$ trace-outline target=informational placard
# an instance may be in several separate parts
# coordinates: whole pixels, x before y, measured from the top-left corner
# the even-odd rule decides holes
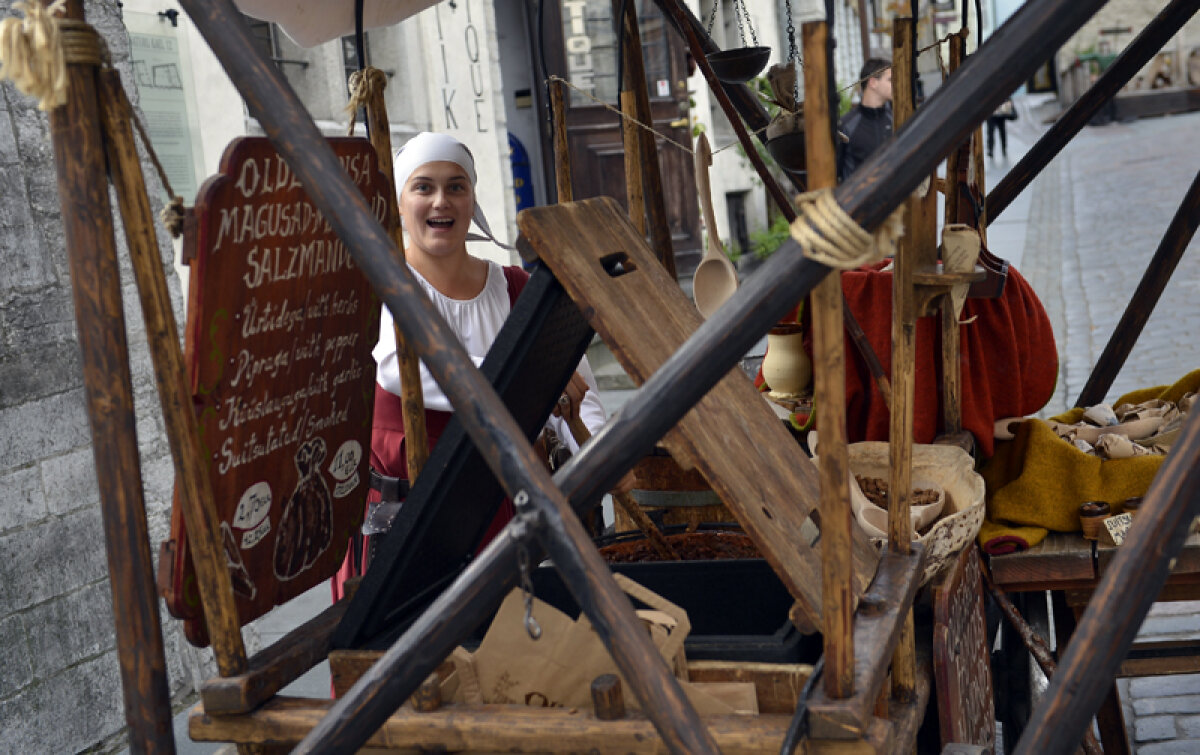
[[[198,134],[195,112],[180,30],[158,15],[126,11],[124,17],[129,30],[131,63],[139,97],[138,105],[143,114],[150,141],[174,191],[185,198],[192,198],[197,190]]]
[[[992,679],[986,629],[980,565],[977,550],[968,546],[943,577],[941,583],[935,587],[934,604],[934,648],[933,657],[942,745],[951,743],[970,744],[993,748],[995,739],[995,722]]]
[[[369,482],[369,448],[375,377],[371,351],[377,339],[379,305],[354,260],[270,142],[264,138],[241,138],[227,147],[219,174],[205,182],[197,199],[197,256],[194,262],[187,331],[187,352],[193,398],[242,623],[330,578],[342,562],[350,536],[360,528]],[[388,184],[366,139],[330,139],[344,168],[382,223],[386,218]],[[176,537],[176,556],[183,575],[190,566]]]

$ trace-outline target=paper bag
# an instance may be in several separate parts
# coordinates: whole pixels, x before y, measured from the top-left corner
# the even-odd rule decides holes
[[[513,590],[505,600],[478,650],[471,656],[471,670],[465,675],[477,678],[483,702],[591,709],[590,685],[595,678],[605,673],[619,674],[615,662],[583,613],[574,621],[550,605],[534,599],[533,615],[543,630],[540,640],[531,639],[524,626],[524,598],[519,590]],[[654,644],[683,685],[690,701],[701,715],[722,715],[758,711],[752,682],[739,691],[724,687],[705,690],[710,685],[688,685],[683,643],[691,627],[685,611],[623,575],[614,575],[624,592],[652,609],[637,611]],[[641,710],[635,695],[627,692],[624,699],[628,709]],[[630,690],[628,683],[621,679],[625,690]]]

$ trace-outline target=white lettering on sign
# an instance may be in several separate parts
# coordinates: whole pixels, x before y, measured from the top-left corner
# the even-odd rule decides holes
[[[572,85],[587,92],[592,92],[595,87],[594,81],[595,69],[592,53],[592,41],[586,30],[586,12],[587,0],[563,0],[562,6],[566,16],[565,21],[569,28],[569,32],[565,37],[569,79]]]
[[[262,541],[265,536],[271,532],[271,523],[269,518],[262,521],[258,526],[248,531],[243,534],[240,546],[240,550],[248,550]]]
[[[349,479],[355,474],[363,453],[361,444],[354,440],[347,440],[339,448],[330,464],[328,470],[335,480],[342,481]]]
[[[272,495],[269,483],[264,480],[256,483],[247,488],[241,497],[232,522],[233,526],[239,529],[252,529],[268,515],[272,500]]]

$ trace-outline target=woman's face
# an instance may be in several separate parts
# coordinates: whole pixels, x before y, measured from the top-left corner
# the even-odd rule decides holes
[[[458,251],[465,251],[465,243],[474,210],[474,191],[466,171],[455,162],[438,161],[424,164],[413,171],[403,187],[399,201],[400,211],[412,245],[433,256],[445,256]]]

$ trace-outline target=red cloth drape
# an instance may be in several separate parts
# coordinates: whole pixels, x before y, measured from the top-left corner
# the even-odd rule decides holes
[[[1058,372],[1057,350],[1049,318],[1035,292],[1015,268],[1011,267],[1003,294],[997,299],[968,299],[961,315],[961,336],[962,410],[964,428],[974,434],[979,452],[987,458],[994,450],[993,430],[996,419],[1033,414],[1043,407],[1053,394]],[[842,272],[842,286],[848,304],[878,356],[886,374],[891,376],[892,273],[881,271],[884,264]],[[923,317],[917,321],[914,404],[914,442],[930,444],[943,429],[940,395],[941,361],[939,326],[935,317]],[[888,440],[890,414],[853,342],[847,337],[845,344],[847,357],[846,380],[848,441]],[[812,354],[810,319],[805,317],[805,349]],[[761,372],[755,384],[762,385]]]

